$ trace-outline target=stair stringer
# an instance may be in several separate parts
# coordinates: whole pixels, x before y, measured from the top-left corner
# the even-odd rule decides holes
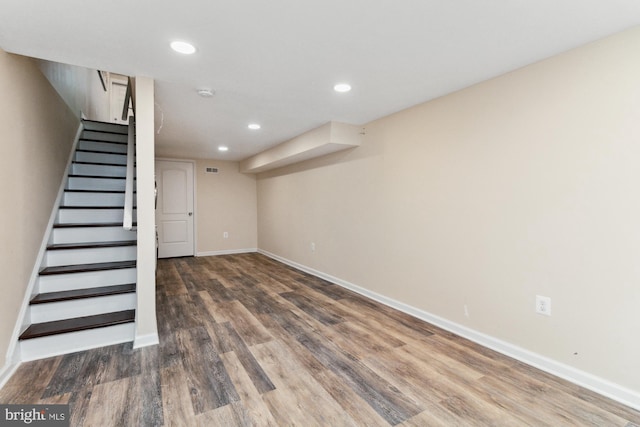
[[[7,352],[6,359],[8,364],[17,366],[21,361],[19,341],[18,339],[21,332],[29,323],[28,308],[29,310],[29,303],[37,283],[40,269],[46,254],[48,244],[58,212],[59,207],[63,198],[68,176],[71,170],[72,165],[75,153],[85,126],[80,122],[69,154],[66,167],[59,186],[58,193],[54,202],[48,223],[35,261],[23,299]],[[2,378],[0,378],[0,388],[3,385]]]

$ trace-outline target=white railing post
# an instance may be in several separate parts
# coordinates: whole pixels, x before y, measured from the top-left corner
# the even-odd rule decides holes
[[[133,193],[135,173],[134,165],[135,161],[135,120],[133,116],[129,117],[127,154],[126,177],[125,197],[123,221],[123,228],[127,230],[131,230],[133,226]]]

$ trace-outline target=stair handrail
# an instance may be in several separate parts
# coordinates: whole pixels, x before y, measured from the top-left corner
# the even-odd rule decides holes
[[[129,108],[131,105],[131,110],[133,111],[133,115],[135,115],[135,79],[131,77],[128,77],[128,81],[127,86],[123,107],[121,119],[125,121],[129,115]]]
[[[131,116],[129,119],[128,133],[127,152],[126,177],[125,190],[125,196],[123,220],[123,228],[130,231],[133,227],[133,191],[135,176],[134,178],[135,170],[134,166],[135,160],[135,117]]]

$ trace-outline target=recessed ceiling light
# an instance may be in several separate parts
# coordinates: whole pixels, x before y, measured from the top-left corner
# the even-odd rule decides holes
[[[260,125],[256,123],[253,123],[248,125],[248,128],[252,130],[257,130],[261,128],[261,125]]]
[[[226,146],[219,146],[218,149],[219,151],[224,152],[228,151],[228,147]]]
[[[207,98],[212,97],[213,97],[214,93],[214,91],[210,89],[198,89],[197,92],[199,96]]]
[[[341,93],[348,92],[351,90],[351,86],[349,84],[345,83],[339,83],[334,86],[334,90]]]
[[[193,54],[196,50],[196,48],[191,44],[186,42],[180,41],[173,41],[170,45],[173,50],[180,53],[185,54]]]

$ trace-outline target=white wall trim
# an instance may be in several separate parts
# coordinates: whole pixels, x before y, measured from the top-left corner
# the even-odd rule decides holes
[[[22,364],[19,362],[17,363],[6,364],[1,370],[0,368],[0,389],[2,389],[6,384],[19,367]]]
[[[211,251],[207,251],[199,252],[195,255],[198,257],[208,256],[229,255],[237,254],[252,253],[258,252],[258,248],[250,248],[246,249],[235,249],[229,250]]]
[[[151,334],[136,336],[133,343],[133,348],[136,349],[144,347],[151,346],[159,344],[159,337],[157,333],[155,334]]]
[[[6,355],[6,365],[0,371],[0,385],[5,371],[12,375],[15,369],[11,370],[10,367],[14,365],[19,365],[21,358],[18,343],[18,338],[26,323],[26,317],[30,299],[36,285],[40,268],[42,264],[53,226],[55,222],[59,206],[63,196],[67,181],[67,177],[70,171],[77,145],[78,145],[83,128],[82,122],[80,122],[69,155],[66,168],[63,174],[57,195],[53,205],[49,220],[45,230],[39,251],[30,276],[29,282],[24,295],[21,307],[14,328],[13,332]]]
[[[612,399],[640,411],[640,392],[633,390],[562,363],[499,339],[485,334],[406,304],[306,266],[261,249],[256,250],[262,254],[295,268],[326,280],[420,319],[510,357]]]

